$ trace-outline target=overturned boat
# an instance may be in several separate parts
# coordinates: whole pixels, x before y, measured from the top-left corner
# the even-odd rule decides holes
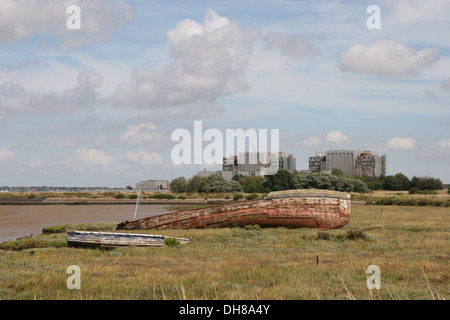
[[[163,246],[167,238],[174,238],[181,244],[187,244],[191,239],[166,236],[162,235],[140,234],[130,233],[108,232],[81,231],[67,230],[67,241],[69,247],[100,247],[104,248],[107,247],[130,246]]]
[[[244,226],[251,224],[257,224],[261,227],[311,228],[324,230],[339,228],[347,224],[350,218],[351,201],[348,193],[315,189],[305,189],[303,190],[291,190],[271,192],[263,199],[233,202],[226,204],[181,211],[148,217],[132,221],[126,221],[118,224],[117,229],[129,230],[142,229],[181,229]]]

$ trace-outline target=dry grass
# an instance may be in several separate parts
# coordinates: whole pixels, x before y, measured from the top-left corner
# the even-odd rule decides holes
[[[0,299],[445,299],[449,299],[449,254],[450,208],[381,206],[365,206],[353,205],[352,217],[348,225],[338,230],[324,231],[330,236],[318,235],[317,230],[274,228],[267,229],[243,228],[187,230],[144,231],[150,233],[159,233],[193,238],[190,244],[181,246],[153,248],[120,248],[109,250],[66,248],[64,233],[34,236],[35,247],[18,251],[0,250]],[[381,290],[369,290],[366,286],[366,268],[374,263],[381,268]],[[75,264],[81,268],[81,290],[69,290],[66,286],[67,277],[66,268]],[[345,234],[364,234],[353,240]]]

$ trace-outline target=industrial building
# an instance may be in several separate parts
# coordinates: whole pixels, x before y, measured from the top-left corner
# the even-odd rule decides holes
[[[235,176],[241,175],[246,176],[264,176],[271,169],[275,171],[282,170],[288,170],[292,172],[296,171],[296,158],[294,158],[292,154],[285,154],[281,152],[274,154],[269,152],[267,153],[247,152],[243,152],[236,155],[223,158],[222,170],[214,171],[200,171],[196,174],[204,177],[213,174],[219,174],[230,181]],[[272,163],[277,160],[276,164]]]
[[[323,153],[317,153],[316,155],[309,158],[309,171],[325,171],[330,172],[334,169],[339,169],[343,171],[343,173],[348,175],[369,176],[378,177],[382,175],[386,175],[386,155],[378,155],[369,151],[347,150],[330,150]]]

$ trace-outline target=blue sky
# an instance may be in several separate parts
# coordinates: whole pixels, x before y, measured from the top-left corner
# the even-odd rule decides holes
[[[280,150],[296,155],[298,170],[308,169],[308,156],[331,149],[351,149],[370,150],[387,154],[389,175],[401,172],[410,177],[414,175],[438,177],[445,183],[450,183],[450,20],[450,2],[445,0],[351,1],[131,1],[43,0],[31,1],[1,0],[0,5],[0,185],[104,186],[123,187],[147,179],[172,179],[181,175],[190,177],[199,170],[221,168],[213,165],[173,165],[170,154],[176,143],[170,140],[171,133],[178,128],[193,130],[194,120],[202,120],[204,128],[233,129],[280,129]],[[79,5],[81,14],[81,30],[68,30],[66,8],[73,4]],[[379,5],[381,29],[369,30],[366,25],[368,5]]]

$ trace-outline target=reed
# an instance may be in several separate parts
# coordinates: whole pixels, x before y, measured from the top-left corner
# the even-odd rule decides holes
[[[343,228],[319,233],[311,229],[260,228],[253,226],[242,228],[187,230],[148,230],[143,232],[193,238],[190,244],[149,248],[125,247],[108,250],[70,248],[66,246],[65,233],[58,233],[62,228],[53,227],[52,233],[16,240],[14,246],[10,243],[2,244],[0,252],[0,299],[161,299],[319,299],[323,300],[340,299],[450,299],[449,281],[450,273],[448,246],[450,226],[450,209],[443,207],[417,207],[364,205],[353,205],[351,221]],[[78,265],[81,269],[81,289],[68,290],[66,286],[67,268],[71,265]],[[367,275],[364,271],[373,264],[381,268],[381,290],[366,288]],[[105,229],[105,224],[100,224],[98,228]]]

